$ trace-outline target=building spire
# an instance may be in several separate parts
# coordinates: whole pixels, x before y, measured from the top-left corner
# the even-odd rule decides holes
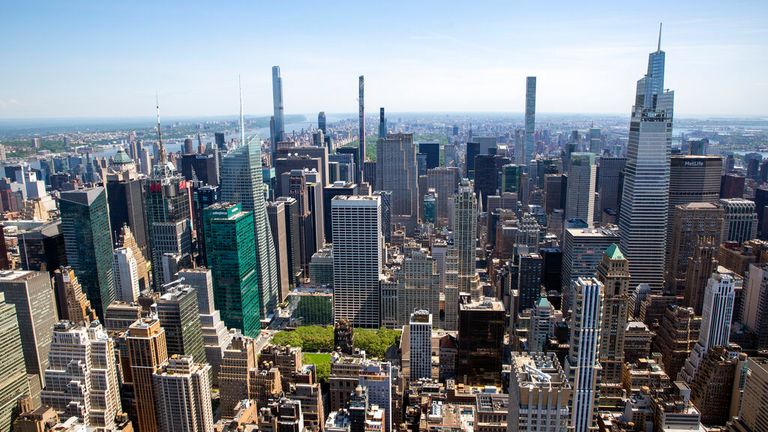
[[[660,46],[661,44],[662,28],[663,23],[660,22],[659,30],[658,43],[657,48],[657,52],[661,51]]]
[[[156,109],[157,127],[158,143],[159,149],[158,151],[161,165],[165,165],[166,160],[166,156],[164,146],[162,140],[161,126],[160,119],[159,98],[157,90],[156,92]]]
[[[240,121],[240,137],[241,145],[245,145],[244,115],[243,110],[243,104],[242,89],[241,78],[238,74],[239,93]]]

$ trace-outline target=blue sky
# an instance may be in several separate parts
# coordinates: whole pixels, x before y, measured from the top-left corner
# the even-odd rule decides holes
[[[676,116],[768,114],[768,2],[668,2],[378,1],[254,1],[250,2],[142,1],[7,1],[0,2],[0,118],[152,116],[155,90],[159,91],[164,116],[228,115],[237,112],[237,74],[242,74],[247,113],[266,114],[271,110],[271,65],[282,66],[286,113],[353,112],[356,108],[357,75],[366,75],[366,106],[371,111],[382,105],[392,112],[443,111],[521,112],[524,108],[524,77],[538,75],[538,112],[629,114],[635,83],[645,72],[648,52],[655,49],[659,20],[664,22],[662,47],[667,53],[666,86],[676,90]]]

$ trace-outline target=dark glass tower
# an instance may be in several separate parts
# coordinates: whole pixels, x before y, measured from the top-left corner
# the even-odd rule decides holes
[[[112,261],[112,241],[107,204],[106,190],[102,187],[61,192],[60,208],[67,259],[67,263],[75,270],[76,275],[100,319],[104,320],[104,312],[109,304],[117,298],[113,284]]]

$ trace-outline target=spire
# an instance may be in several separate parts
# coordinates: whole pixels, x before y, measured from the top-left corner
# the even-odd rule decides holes
[[[664,24],[660,22],[659,30],[658,43],[657,48],[657,52],[661,51],[660,47],[661,43],[662,28],[662,24]]]
[[[157,128],[158,140],[160,164],[165,165],[166,160],[166,156],[165,151],[162,140],[161,127],[160,121],[159,98],[157,91],[156,92],[156,106]]]
[[[240,137],[241,145],[245,145],[244,117],[243,108],[242,87],[240,74],[238,76],[239,92],[240,114]]]

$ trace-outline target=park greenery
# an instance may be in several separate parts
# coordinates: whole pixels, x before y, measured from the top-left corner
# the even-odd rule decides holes
[[[272,340],[275,345],[301,347],[305,353],[327,353],[333,351],[334,347],[333,326],[302,326],[292,330],[284,330],[276,333]],[[383,358],[388,348],[399,345],[400,331],[383,328],[379,329],[355,329],[353,333],[353,347],[366,351],[368,358]]]
[[[370,135],[366,137],[366,159],[369,161],[376,161],[377,157],[377,151],[378,135]],[[448,139],[445,135],[437,134],[419,134],[414,136],[414,142],[439,142],[443,148],[448,143]],[[359,147],[359,140],[355,139],[344,145],[344,147],[351,147],[355,148]],[[444,160],[444,151],[441,151],[441,164]]]

